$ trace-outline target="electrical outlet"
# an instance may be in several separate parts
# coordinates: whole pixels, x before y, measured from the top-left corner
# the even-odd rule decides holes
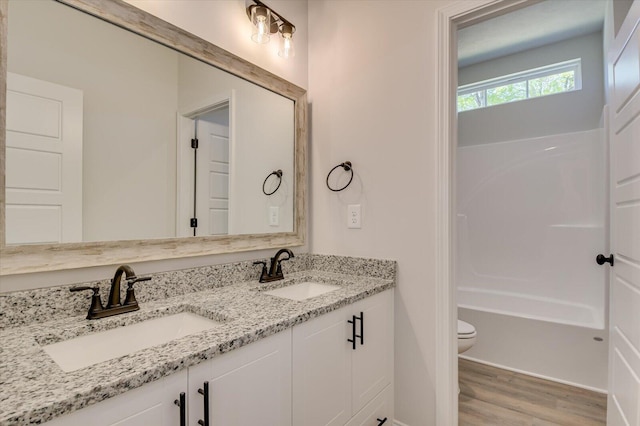
[[[347,226],[349,228],[356,229],[360,229],[362,224],[361,221],[361,204],[355,205],[348,205]]]
[[[279,207],[277,206],[270,206],[269,211],[269,225],[274,227],[279,225]]]

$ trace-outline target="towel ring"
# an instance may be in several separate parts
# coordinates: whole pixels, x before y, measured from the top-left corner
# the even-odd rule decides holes
[[[280,187],[281,186],[283,173],[281,169],[277,169],[279,170],[274,171],[268,175],[265,179],[263,183],[262,190],[265,195],[269,196],[274,194]],[[275,175],[279,180],[277,187],[271,192],[269,193],[266,192],[265,187],[267,180],[273,175]]]
[[[353,179],[354,175],[352,164],[350,161],[346,161],[346,162],[339,164],[331,169],[327,176],[326,180],[326,184],[329,189],[334,192],[338,192],[343,190],[348,187],[351,183]],[[329,179],[331,174],[339,167],[342,167],[346,171],[350,171],[351,175],[349,181],[342,187],[338,189],[332,188],[329,183]]]

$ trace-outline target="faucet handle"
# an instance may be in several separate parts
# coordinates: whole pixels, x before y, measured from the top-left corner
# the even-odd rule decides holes
[[[88,312],[87,319],[93,319],[95,313],[102,311],[104,308],[102,304],[101,299],[99,293],[99,286],[92,287],[88,286],[79,286],[70,288],[70,292],[75,292],[88,290],[92,290],[93,292],[91,301],[91,305]]]
[[[145,277],[138,277],[134,275],[126,278],[126,279],[130,289],[132,285],[138,282],[151,280],[153,278],[149,276]]]
[[[127,288],[125,300],[123,306],[134,305],[139,305],[135,297],[135,293],[133,287],[134,284],[141,281],[146,281],[151,280],[151,277],[140,277],[132,276],[127,278],[127,282],[128,288]]]
[[[79,286],[70,288],[71,293],[72,292],[75,292],[89,290],[93,290],[93,295],[95,295],[99,294],[99,287],[97,286],[93,287],[89,286]]]
[[[266,273],[267,263],[266,261],[256,261],[252,263],[255,265],[262,265],[262,273],[264,274]]]
[[[267,262],[265,261],[256,261],[252,263],[255,265],[262,265],[261,275],[259,279],[259,282],[265,282],[265,280],[268,276],[267,269]]]

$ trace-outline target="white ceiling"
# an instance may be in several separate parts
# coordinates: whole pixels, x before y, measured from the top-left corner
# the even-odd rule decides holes
[[[597,31],[602,29],[607,0],[546,0],[528,7],[458,30],[458,66],[462,67],[514,53]]]

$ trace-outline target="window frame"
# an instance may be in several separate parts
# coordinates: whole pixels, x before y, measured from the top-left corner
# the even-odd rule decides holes
[[[569,60],[506,75],[474,83],[459,86],[457,91],[456,102],[460,96],[472,94],[478,92],[484,92],[483,101],[484,105],[474,108],[461,111],[457,109],[458,112],[465,112],[520,101],[563,93],[568,93],[582,89],[582,76],[581,57]],[[574,71],[574,88],[570,90],[551,94],[529,97],[529,81],[552,75],[564,73],[564,72]],[[520,83],[525,81],[526,98],[491,105],[487,105],[487,90],[512,84]]]

